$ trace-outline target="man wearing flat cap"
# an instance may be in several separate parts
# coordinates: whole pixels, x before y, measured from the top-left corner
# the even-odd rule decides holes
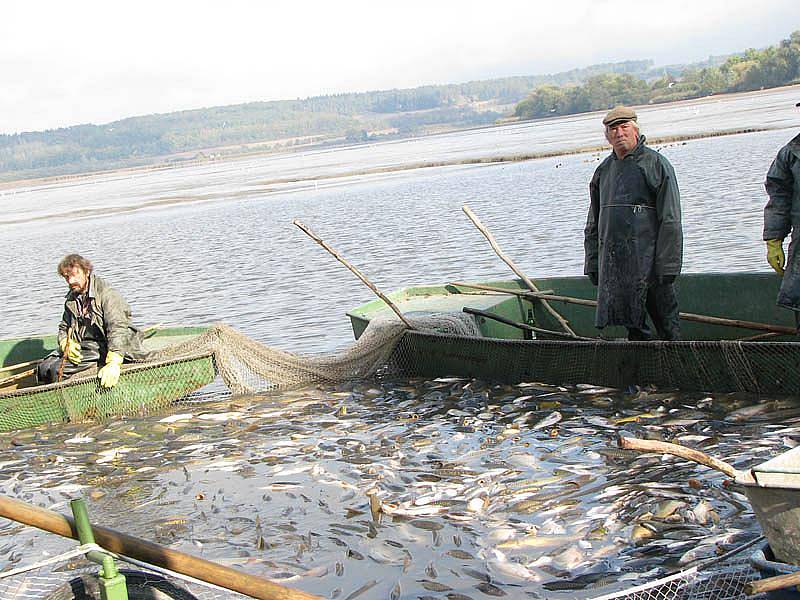
[[[658,338],[665,340],[677,340],[680,336],[678,305],[673,282],[681,272],[683,243],[679,189],[673,167],[665,157],[645,145],[645,136],[640,133],[636,113],[630,107],[618,106],[607,113],[603,121],[606,139],[612,145],[612,153],[597,167],[590,184],[590,205],[584,233],[585,259],[584,272],[598,288],[595,325],[600,329],[612,324],[627,327],[629,340],[650,340],[655,336],[647,321],[649,315]]]
[[[800,251],[798,239],[800,235],[800,134],[779,150],[767,173],[765,186],[769,199],[764,210],[764,222],[763,237],[767,246],[767,261],[777,273],[783,277],[776,304],[794,311],[796,323],[800,332]],[[783,252],[783,241],[791,231],[791,238],[788,248],[788,262]],[[800,102],[795,105],[800,108]]]

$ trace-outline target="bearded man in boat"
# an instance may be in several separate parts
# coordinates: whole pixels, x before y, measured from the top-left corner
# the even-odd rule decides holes
[[[682,267],[683,242],[679,189],[673,167],[665,157],[645,145],[646,138],[639,130],[636,113],[629,107],[619,106],[608,112],[603,120],[606,138],[612,147],[612,153],[597,167],[590,184],[590,205],[584,233],[585,259],[584,272],[598,288],[595,325],[601,329],[611,324],[627,327],[629,340],[648,340],[654,337],[646,319],[649,313],[658,337],[663,340],[676,340],[680,337],[679,314],[674,282]]]
[[[142,348],[143,333],[130,324],[131,311],[127,302],[105,280],[94,274],[92,263],[87,259],[77,254],[69,254],[58,263],[57,271],[70,287],[65,299],[63,316],[59,325],[58,338],[59,350],[44,358],[38,366],[37,375],[39,383],[51,383],[95,366],[100,367],[97,374],[101,387],[108,388],[115,386],[119,379],[122,365],[125,360],[145,358],[146,353]]]
[[[769,200],[764,210],[764,222],[763,237],[767,246],[767,260],[770,265],[783,279],[777,299],[777,304],[794,311],[796,324],[800,333],[800,251],[798,239],[800,235],[800,134],[778,151],[767,173],[765,185]],[[791,240],[788,247],[788,262],[783,250],[783,240],[791,231]],[[800,108],[800,102],[795,105]]]

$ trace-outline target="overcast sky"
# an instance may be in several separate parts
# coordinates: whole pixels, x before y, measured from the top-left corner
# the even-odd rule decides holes
[[[0,133],[41,130],[83,123],[104,123],[131,116],[244,102],[459,82],[505,76],[552,73],[592,64],[633,59],[653,59],[657,65],[701,61],[709,56],[775,44],[800,27],[799,0],[637,0],[478,1],[464,0],[339,1],[305,0],[260,1],[228,0],[138,0],[134,2],[82,0],[4,0],[0,20]]]

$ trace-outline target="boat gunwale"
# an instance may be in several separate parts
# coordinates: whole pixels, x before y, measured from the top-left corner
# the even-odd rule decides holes
[[[59,390],[83,384],[97,378],[97,372],[71,377],[63,381],[21,388],[6,392],[0,392],[0,400],[31,395],[36,393]],[[174,364],[185,363],[214,356],[213,349],[199,353],[184,355],[169,359],[153,361],[138,361],[124,364],[121,373],[121,377],[128,373],[133,373],[148,369],[167,367]]]
[[[599,337],[595,339],[545,339],[539,338],[527,340],[480,336],[470,336],[432,331],[406,330],[403,335],[434,337],[461,340],[484,340],[497,343],[518,345],[522,343],[527,345],[546,344],[592,346],[596,345],[625,346],[629,345],[663,347],[695,347],[699,345],[740,346],[771,346],[783,348],[790,346],[800,347],[800,341],[736,340],[646,340],[607,339]]]

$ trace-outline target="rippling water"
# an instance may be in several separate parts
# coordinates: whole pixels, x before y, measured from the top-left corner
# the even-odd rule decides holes
[[[66,496],[88,496],[93,517],[104,524],[330,597],[347,597],[374,580],[358,597],[386,598],[398,584],[398,598],[570,594],[551,587],[604,568],[634,585],[638,574],[678,567],[692,543],[719,537],[720,548],[754,537],[758,531],[746,502],[717,475],[691,465],[609,453],[619,430],[686,441],[741,467],[787,448],[796,423],[775,405],[761,422],[725,421],[729,412],[758,399],[729,396],[626,396],[618,392],[495,386],[467,381],[368,382],[344,389],[320,388],[193,409],[184,419],[162,422],[163,415],[99,425],[69,425],[4,436],[0,444],[3,493],[65,511]],[[348,173],[379,166],[602,144],[597,115],[501,127],[376,146],[249,159],[167,171],[108,175],[45,186],[3,190],[0,253],[10,266],[1,314],[4,338],[55,330],[65,289],[54,265],[67,252],[85,253],[133,305],[136,323],[201,324],[223,321],[263,343],[303,353],[343,348],[352,337],[344,311],[372,298],[368,290],[290,222],[300,218],[386,291],[416,284],[509,277],[509,273],[460,210],[467,202],[523,270],[534,276],[581,273],[588,183],[601,155],[589,153],[513,163],[431,168],[310,181],[309,176]],[[797,132],[793,128],[668,144],[660,149],[674,164],[683,196],[686,271],[767,270],[761,238],[764,175],[777,150]],[[795,89],[641,110],[645,134],[666,135],[712,129],[800,125]],[[0,548],[0,561],[16,564],[59,546],[51,537],[5,525],[0,532],[17,545]],[[444,510],[428,516],[371,515],[367,490],[377,491],[388,512],[439,489]],[[675,520],[654,523],[659,543],[633,540],[634,521],[671,498],[681,503]],[[102,206],[130,209],[80,217],[63,215]],[[720,522],[695,520],[701,501],[710,505]],[[562,416],[557,425],[536,427],[555,410]],[[615,422],[635,414],[653,414],[636,422]]]

